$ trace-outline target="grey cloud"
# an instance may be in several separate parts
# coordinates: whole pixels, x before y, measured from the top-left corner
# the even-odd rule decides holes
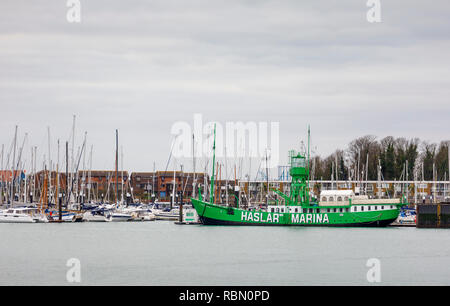
[[[94,145],[94,166],[98,168],[113,167],[114,129],[119,128],[125,155],[125,165],[131,170],[152,170],[154,159],[160,168],[164,167],[170,148],[170,127],[177,120],[192,122],[193,113],[202,112],[206,120],[231,121],[280,121],[281,153],[298,145],[299,139],[305,137],[307,124],[311,123],[315,143],[323,156],[354,138],[366,134],[420,137],[434,141],[448,138],[450,59],[448,54],[450,26],[448,1],[382,1],[382,24],[369,24],[365,19],[366,1],[117,1],[81,0],[82,6],[82,24],[69,24],[65,18],[67,8],[64,1],[3,1],[0,16],[0,97],[2,114],[0,143],[10,144],[15,123],[30,134],[30,142],[40,146],[44,155],[46,148],[46,126],[51,126],[55,138],[67,139],[70,134],[72,113],[78,116],[78,142],[85,129]]]

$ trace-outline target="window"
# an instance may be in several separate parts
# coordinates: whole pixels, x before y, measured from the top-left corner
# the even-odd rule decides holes
[[[384,206],[381,206],[381,209],[384,210]]]
[[[335,214],[337,211],[337,209],[335,207],[334,210]]]
[[[330,209],[327,209],[327,212],[330,213]]]
[[[349,201],[349,197],[346,196],[344,199],[344,201]]]
[[[341,202],[342,201],[342,197],[340,195],[337,199],[337,201]]]
[[[333,197],[329,197],[329,201],[332,202],[334,201],[334,198]]]
[[[377,208],[379,207],[375,206],[375,210],[379,209]]]
[[[322,202],[327,202],[327,198],[325,197],[323,197],[322,200]]]
[[[371,206],[368,206],[368,211],[371,211]]]
[[[364,211],[364,207],[362,205],[361,210],[362,211]]]

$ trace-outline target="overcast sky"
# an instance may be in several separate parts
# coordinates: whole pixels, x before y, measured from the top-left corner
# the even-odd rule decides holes
[[[29,136],[25,153],[29,160],[31,145],[38,145],[40,158],[47,152],[47,125],[51,129],[53,151],[58,138],[63,142],[70,138],[73,114],[77,116],[77,145],[81,144],[84,131],[88,131],[88,145],[94,144],[94,169],[112,169],[114,165],[115,129],[119,129],[121,144],[124,148],[125,168],[131,171],[152,170],[154,160],[159,169],[164,169],[169,154],[172,137],[170,128],[177,120],[192,123],[194,113],[202,113],[205,121],[280,122],[280,153],[284,163],[287,150],[298,147],[307,134],[307,124],[311,125],[313,145],[317,147],[317,153],[324,156],[339,148],[345,148],[350,140],[363,135],[419,137],[431,141],[449,140],[450,122],[450,2],[446,0],[381,1],[381,23],[369,23],[366,18],[367,8],[365,0],[332,1],[198,0],[127,0],[81,0],[81,23],[69,23],[66,18],[68,8],[65,0],[40,1],[2,0],[0,6],[0,143],[9,148],[13,137],[14,126],[18,124],[20,140],[27,131]]]

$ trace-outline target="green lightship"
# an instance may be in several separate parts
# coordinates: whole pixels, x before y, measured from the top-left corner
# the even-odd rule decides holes
[[[237,225],[260,226],[331,226],[354,227],[358,226],[381,227],[387,226],[398,218],[401,206],[407,205],[405,198],[397,199],[369,199],[365,197],[357,196],[350,190],[344,191],[340,190],[323,192],[317,200],[312,201],[309,188],[309,147],[308,155],[290,151],[289,158],[290,174],[292,179],[288,196],[280,190],[272,189],[279,197],[275,205],[269,205],[263,210],[250,210],[213,204],[213,191],[209,202],[202,199],[199,192],[199,199],[192,198],[192,203],[198,214],[201,222],[206,225]],[[211,191],[214,190],[214,168],[211,183]],[[215,140],[213,149],[215,151]]]

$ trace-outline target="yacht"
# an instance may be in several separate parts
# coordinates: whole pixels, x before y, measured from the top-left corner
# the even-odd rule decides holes
[[[124,222],[132,220],[132,215],[123,211],[119,210],[115,210],[117,211],[112,212],[112,222]]]
[[[123,209],[123,212],[127,213],[131,215],[132,219],[131,221],[155,221],[156,217],[152,210],[146,207],[141,205],[137,206],[133,205]]]
[[[174,208],[170,209],[171,208],[166,208],[166,209],[155,211],[155,215],[157,220],[166,220],[175,221],[179,220],[179,214],[180,212],[178,208]]]
[[[18,207],[14,208],[11,208],[0,211],[0,223],[47,223],[48,221],[46,215],[42,213],[38,208],[34,207]]]
[[[83,221],[92,222],[111,222],[112,220],[112,211],[105,209],[101,208],[97,208],[85,212],[83,215]]]

